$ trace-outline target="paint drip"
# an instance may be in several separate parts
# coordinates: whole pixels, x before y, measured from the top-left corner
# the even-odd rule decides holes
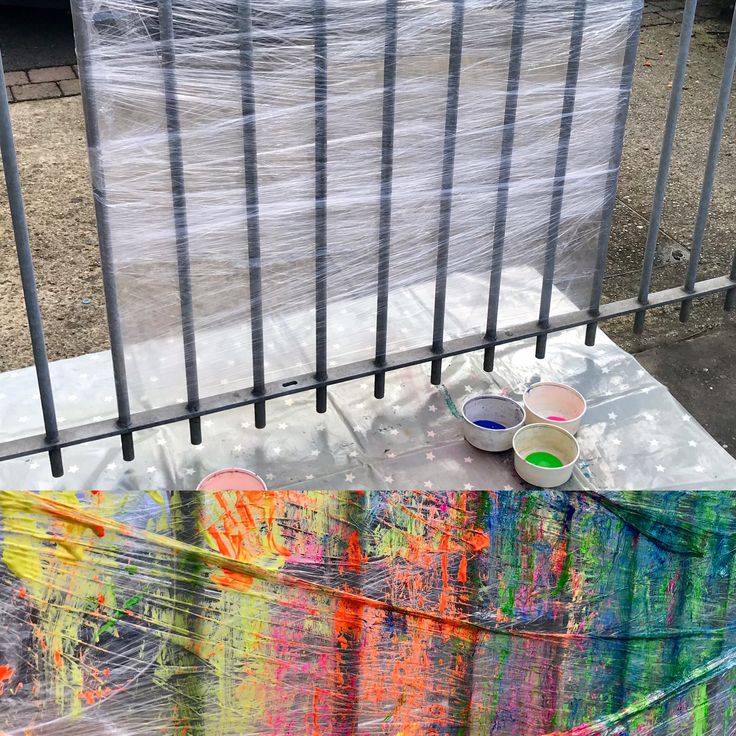
[[[544,468],[560,468],[564,466],[564,463],[556,456],[551,453],[541,451],[539,452],[534,452],[525,457],[526,461],[533,465]]]
[[[483,428],[493,430],[504,430],[508,428],[504,425],[499,423],[491,420],[481,419],[473,422],[476,425]]]
[[[558,422],[564,422],[568,421],[567,418],[560,416],[552,415],[547,417],[548,420]]]

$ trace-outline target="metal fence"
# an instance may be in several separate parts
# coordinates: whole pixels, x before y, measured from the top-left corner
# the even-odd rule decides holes
[[[266,426],[266,401],[304,391],[315,391],[317,412],[326,412],[329,385],[373,375],[376,398],[384,397],[386,372],[430,361],[432,384],[440,384],[444,358],[484,350],[484,369],[492,371],[496,346],[535,337],[537,358],[544,358],[548,334],[586,325],[586,345],[595,345],[598,322],[624,315],[635,315],[634,330],[643,331],[647,310],[679,302],[683,321],[688,319],[693,299],[724,293],[727,311],[736,305],[736,256],[730,274],[698,282],[698,269],[736,63],[736,33],[732,24],[714,121],[686,280],[682,286],[651,293],[651,284],[697,0],[686,2],[638,296],[601,304],[617,182],[641,21],[641,4],[635,0],[622,68],[604,204],[588,308],[554,317],[550,312],[587,0],[575,0],[547,235],[538,319],[501,330],[497,327],[509,187],[526,13],[526,0],[515,0],[495,214],[486,331],[475,336],[446,341],[444,329],[456,132],[457,127],[465,0],[454,0],[449,55],[435,295],[433,341],[427,347],[391,354],[387,352],[390,238],[395,110],[398,0],[386,0],[376,339],[375,359],[327,369],[327,53],[326,0],[313,0],[313,17],[315,125],[315,300],[316,372],[284,381],[266,382],[264,364],[264,342],[253,64],[253,32],[250,0],[240,2],[241,82],[245,152],[253,387],[203,398],[199,391],[180,126],[177,99],[172,0],[158,0],[158,13],[175,224],[178,279],[188,402],[132,414],[128,384],[101,164],[97,157],[99,137],[94,87],[83,74],[86,120],[117,404],[118,418],[66,429],[58,427],[6,91],[0,84],[0,145],[46,433],[0,443],[0,461],[48,451],[54,477],[63,476],[62,447],[120,435],[124,460],[134,459],[134,432],[187,419],[193,445],[202,443],[201,416],[253,404],[258,429]],[[81,60],[89,53],[83,42],[77,48]]]

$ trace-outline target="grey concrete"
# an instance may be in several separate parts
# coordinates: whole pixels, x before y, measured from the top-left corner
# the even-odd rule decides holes
[[[639,353],[636,357],[649,372],[668,387],[670,391],[706,429],[732,456],[736,457],[736,325],[728,324],[695,338],[665,345]]]

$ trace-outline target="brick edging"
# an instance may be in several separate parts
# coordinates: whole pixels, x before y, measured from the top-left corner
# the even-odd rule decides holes
[[[66,65],[31,69],[26,71],[17,71],[5,72],[4,81],[8,94],[10,103],[75,96],[81,94],[80,83],[78,76],[78,69],[76,65]]]

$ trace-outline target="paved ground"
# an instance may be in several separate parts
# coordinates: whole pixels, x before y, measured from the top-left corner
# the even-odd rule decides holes
[[[50,357],[66,357],[107,347],[93,208],[90,196],[80,97],[32,101],[17,101],[12,108],[44,315],[47,322]],[[614,300],[636,295],[679,34],[681,0],[652,0],[646,7],[612,237],[605,299]],[[607,323],[606,332],[643,362],[732,453],[736,451],[734,411],[736,377],[735,318],[724,315],[721,299],[698,303],[688,324],[680,325],[675,308],[650,312],[645,336],[633,337],[630,318]],[[662,229],[653,290],[680,285],[684,277],[729,27],[719,15],[718,5],[702,2],[694,33]],[[10,90],[18,100],[39,84],[56,85],[55,98],[64,93],[61,83],[76,84],[74,78],[44,80],[39,68],[64,67],[63,76],[74,62],[70,22],[64,14],[16,13],[0,7],[0,40],[8,71],[37,70],[27,80],[13,76]],[[728,120],[700,272],[702,279],[728,273],[736,244],[736,118],[732,112]],[[4,317],[0,322],[0,371],[30,364],[30,356],[6,204],[0,200],[0,313]]]

